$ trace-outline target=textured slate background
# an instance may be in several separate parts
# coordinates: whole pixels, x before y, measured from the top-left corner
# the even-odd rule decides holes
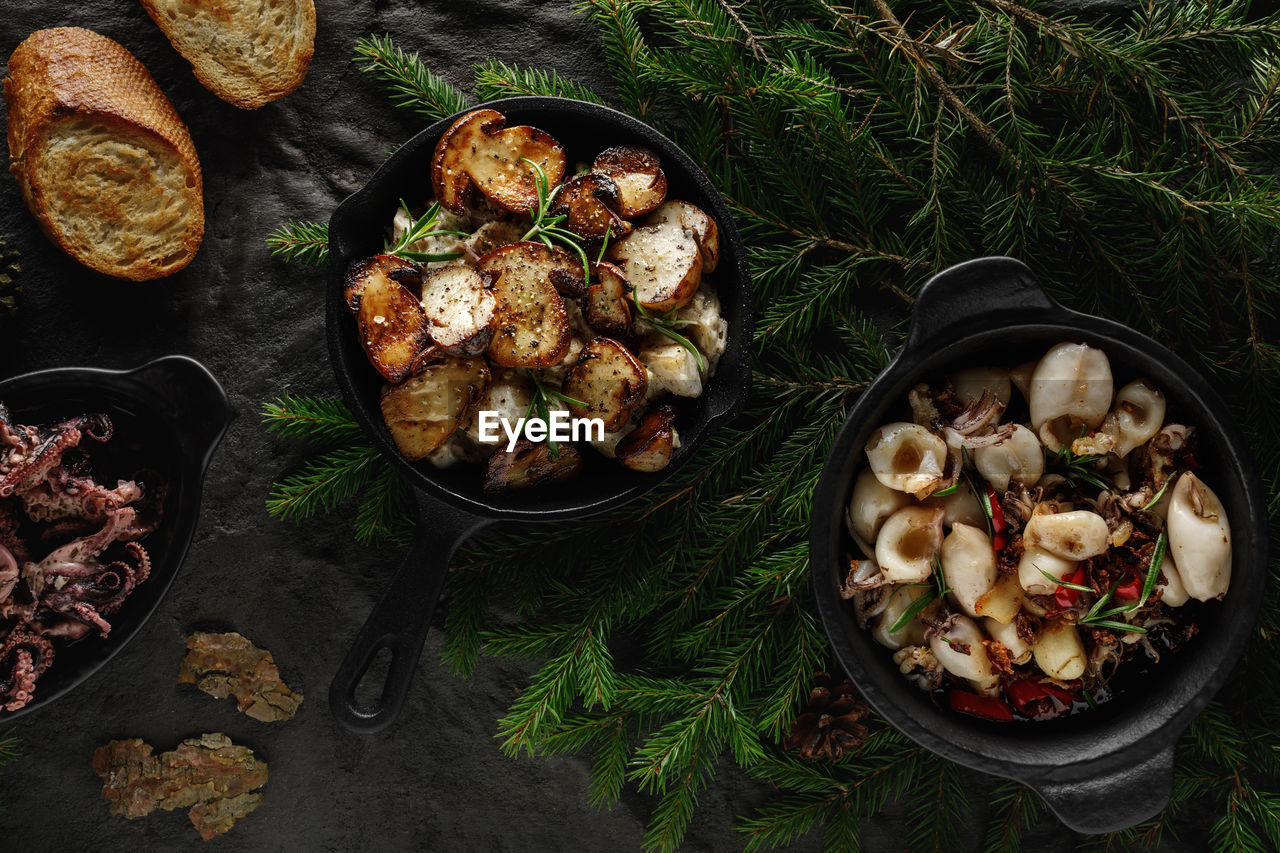
[[[183,812],[159,813],[135,822],[108,815],[89,763],[93,749],[113,737],[140,736],[162,750],[203,731],[224,731],[271,763],[264,804],[209,850],[475,850],[638,849],[651,801],[632,792],[611,812],[587,806],[588,763],[569,758],[508,760],[497,751],[496,724],[531,670],[529,663],[484,661],[471,679],[456,678],[438,663],[439,633],[432,633],[404,718],[390,731],[373,737],[351,737],[332,724],[324,695],[339,658],[400,559],[396,549],[365,549],[353,544],[346,512],[296,527],[271,521],[262,506],[271,481],[290,467],[289,449],[265,435],[255,414],[262,402],[284,393],[325,393],[331,389],[317,276],[270,260],[262,238],[287,217],[326,219],[335,204],[361,184],[389,150],[422,126],[393,108],[348,61],[357,36],[388,31],[458,85],[469,86],[471,65],[490,57],[554,68],[607,94],[611,86],[590,26],[563,3],[487,0],[457,4],[317,1],[319,24],[315,56],[307,80],[294,95],[254,112],[239,111],[203,89],[136,2],[26,0],[0,17],[0,60],[35,28],[85,25],[121,42],[149,68],[191,129],[204,170],[207,229],[201,253],[183,273],[158,283],[129,285],[91,274],[54,249],[35,227],[10,176],[0,176],[0,233],[22,252],[25,292],[19,321],[0,334],[0,376],[63,364],[129,368],[161,354],[185,353],[200,359],[224,382],[237,415],[208,473],[201,524],[187,562],[169,595],[129,648],[68,698],[17,723],[26,755],[0,775],[0,836],[34,850],[196,849],[202,845]],[[274,653],[289,683],[308,696],[297,720],[263,725],[175,680],[186,634],[195,627],[235,628]],[[740,850],[732,820],[766,795],[729,766],[703,795],[685,844],[688,850]],[[869,850],[899,849],[907,815],[892,809],[868,827],[863,842]],[[975,847],[986,822],[985,777],[975,777],[974,822],[959,848]],[[1070,849],[1070,833],[1048,825],[1028,841],[1027,850]],[[796,849],[819,849],[821,839],[812,833]]]

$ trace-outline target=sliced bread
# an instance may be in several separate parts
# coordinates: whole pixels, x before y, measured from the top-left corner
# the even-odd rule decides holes
[[[142,5],[176,49],[191,65],[199,82],[227,102],[245,109],[254,109],[293,92],[305,78],[314,50],[316,19],[313,0],[142,0]]]
[[[7,102],[10,167],[31,210],[51,240],[83,264],[107,275],[134,280],[154,279],[183,269],[198,250],[204,231],[201,170],[189,132],[144,66],[119,43],[89,30],[69,27],[39,30],[20,44],[11,56],[3,91]]]

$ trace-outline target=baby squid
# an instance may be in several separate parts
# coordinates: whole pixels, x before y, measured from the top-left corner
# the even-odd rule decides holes
[[[996,583],[997,571],[992,543],[985,530],[962,523],[956,523],[942,542],[940,556],[946,584],[964,612],[972,616],[978,616],[976,608],[979,599],[988,593]]]
[[[950,527],[959,522],[977,527],[985,525],[986,517],[977,499],[969,485],[967,479],[962,478],[958,481],[956,491],[940,497],[935,495],[924,500],[921,505],[929,507],[941,507],[945,511],[943,525]]]
[[[1024,601],[1023,590],[1017,577],[1012,574],[1000,576],[988,592],[978,598],[974,607],[976,614],[998,623],[1006,624],[1012,622],[1023,605]]]
[[[1067,441],[1079,435],[1080,427],[1096,428],[1101,425],[1111,407],[1114,385],[1110,364],[1105,352],[1087,345],[1063,342],[1053,347],[1039,361],[1032,376],[1029,389],[1029,403],[1032,426],[1046,445],[1055,452]]]
[[[1160,570],[1165,582],[1157,586],[1158,599],[1169,607],[1179,607],[1186,603],[1190,598],[1182,581],[1181,576],[1174,561],[1169,553],[1166,552]]]
[[[1060,619],[1047,620],[1033,648],[1034,661],[1047,676],[1063,681],[1070,681],[1081,677],[1084,673],[1086,665],[1086,658],[1083,644],[1075,625]]]
[[[872,636],[878,643],[891,649],[896,650],[908,645],[920,645],[924,643],[925,626],[918,616],[912,619],[898,630],[893,632],[888,631],[901,617],[904,612],[918,599],[927,592],[928,587],[922,585],[904,584],[890,589],[888,602],[872,631]]]
[[[1200,601],[1220,598],[1226,593],[1230,580],[1232,567],[1230,530],[1225,508],[1216,494],[1191,472],[1181,474],[1173,488],[1168,507],[1167,530],[1169,541],[1169,552],[1175,559],[1179,576],[1188,595]]]
[[[1046,595],[1054,593],[1059,585],[1045,576],[1046,572],[1056,578],[1063,579],[1074,573],[1077,567],[1076,561],[1066,559],[1034,545],[1026,545],[1020,558],[1018,568],[1018,581],[1022,589],[1030,595]]]
[[[1129,453],[1155,436],[1163,424],[1166,408],[1165,396],[1155,387],[1140,379],[1127,384],[1117,392],[1113,406],[1103,423],[1100,431],[1115,437],[1114,454],[1123,459]]]
[[[987,617],[983,622],[983,627],[992,639],[1004,646],[1009,650],[1012,662],[1018,665],[1025,664],[1032,656],[1032,648],[1019,636],[1016,625],[1011,621],[1007,623],[1002,623]]]
[[[1109,546],[1110,532],[1105,520],[1099,514],[1086,510],[1075,510],[1064,512],[1033,515],[1027,523],[1024,533],[1024,541],[1028,547],[1036,547],[1052,553],[1064,559],[1077,561],[1103,554]]]
[[[977,624],[967,616],[955,615],[945,629],[936,633],[930,640],[930,647],[939,663],[947,672],[970,681],[980,693],[992,695],[998,688],[998,673],[992,665],[983,642],[984,636]]]
[[[1045,471],[1044,458],[1040,441],[1037,436],[1024,426],[1014,424],[1012,435],[994,444],[978,447],[974,453],[974,462],[979,473],[1000,492],[1006,491],[1012,479],[1026,486],[1035,485]]]
[[[922,497],[926,496],[944,476],[948,453],[945,442],[925,428],[913,423],[899,422],[885,425],[873,432],[865,448],[871,469],[879,481],[887,487]]]
[[[873,543],[883,523],[892,513],[912,503],[911,497],[904,492],[884,485],[870,469],[863,469],[856,480],[849,506],[849,519],[852,530],[864,543]]]
[[[875,558],[887,580],[892,583],[912,583],[924,581],[930,576],[932,563],[941,548],[943,537],[942,521],[944,514],[942,509],[910,506],[895,511],[885,522],[875,542]]]

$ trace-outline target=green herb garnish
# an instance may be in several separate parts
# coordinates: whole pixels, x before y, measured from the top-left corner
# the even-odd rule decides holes
[[[419,262],[429,262],[451,260],[464,256],[462,252],[435,253],[426,253],[411,251],[408,247],[429,236],[442,235],[459,236],[465,238],[471,236],[466,232],[436,227],[441,213],[439,202],[432,204],[422,216],[412,221],[393,246],[387,247],[386,253]],[[402,198],[399,203],[407,213],[410,209]]]

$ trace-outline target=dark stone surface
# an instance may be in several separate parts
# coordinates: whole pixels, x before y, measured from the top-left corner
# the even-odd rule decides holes
[[[449,5],[319,0],[317,50],[305,85],[290,97],[250,113],[227,105],[203,89],[136,2],[28,0],[0,17],[0,59],[36,28],[83,25],[119,40],[148,66],[192,131],[203,164],[207,223],[204,247],[188,269],[171,279],[139,286],[96,277],[53,248],[36,229],[11,178],[0,175],[0,233],[22,252],[24,293],[20,320],[0,336],[0,374],[64,365],[130,367],[164,353],[187,353],[203,361],[225,384],[237,415],[208,473],[202,520],[187,563],[168,597],[129,648],[73,694],[16,724],[26,755],[0,775],[2,848],[39,850],[194,849],[201,844],[183,813],[163,813],[133,822],[108,815],[89,761],[93,749],[113,737],[141,736],[162,751],[204,731],[224,731],[271,764],[264,805],[214,844],[219,850],[637,850],[651,801],[632,792],[610,812],[586,803],[588,763],[575,758],[507,760],[497,749],[496,724],[532,670],[529,663],[485,660],[469,680],[452,676],[438,663],[439,633],[432,633],[404,717],[391,731],[371,737],[349,736],[332,724],[324,695],[337,662],[399,559],[396,549],[364,549],[353,543],[345,511],[295,527],[269,520],[262,505],[271,481],[290,467],[293,448],[266,437],[255,414],[262,402],[284,393],[326,393],[332,389],[323,332],[319,276],[271,261],[262,238],[286,217],[326,219],[333,206],[362,182],[390,149],[422,125],[393,109],[348,61],[357,36],[388,31],[458,85],[469,85],[471,65],[488,57],[555,68],[604,92],[610,87],[592,31],[565,3],[477,2]],[[288,683],[308,697],[294,722],[261,724],[175,680],[186,634],[196,628],[235,629],[274,653]],[[690,850],[741,849],[732,821],[765,795],[728,764],[703,796],[685,845]],[[901,849],[907,815],[893,808],[869,825],[863,841],[869,850]],[[975,818],[958,847],[976,847],[986,820],[985,777],[977,777],[973,798]],[[1026,849],[1069,849],[1070,835],[1046,823]],[[813,833],[796,849],[818,849],[821,840]]]

